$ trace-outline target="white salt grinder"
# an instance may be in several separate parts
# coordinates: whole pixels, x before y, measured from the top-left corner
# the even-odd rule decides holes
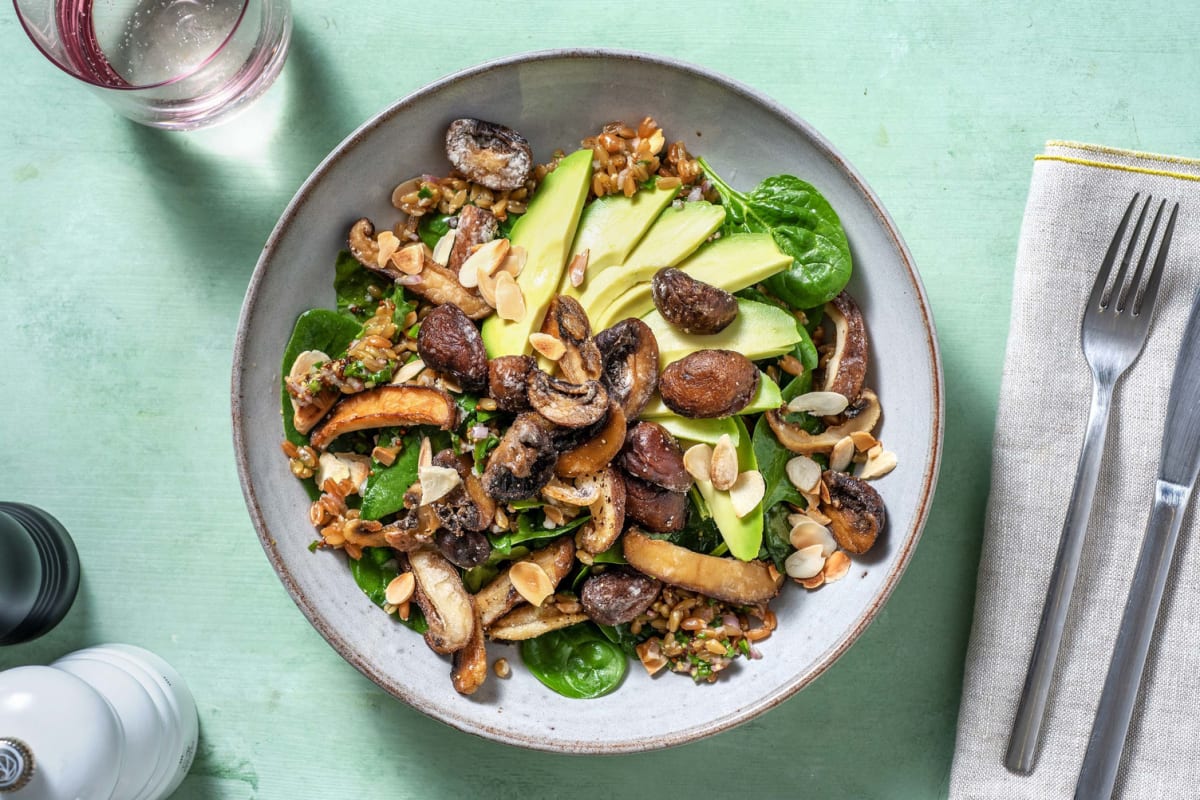
[[[73,652],[48,666],[27,666],[0,672],[0,800],[162,800],[177,788],[192,764],[198,736],[198,721],[194,699],[180,675],[158,655],[130,645],[108,644]]]

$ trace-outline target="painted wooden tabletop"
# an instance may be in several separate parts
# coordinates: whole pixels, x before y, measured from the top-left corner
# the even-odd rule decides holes
[[[85,570],[80,597],[65,623],[39,641],[0,652],[0,667],[48,661],[72,649],[104,641],[126,641],[155,649],[185,674],[198,699],[203,729],[198,759],[177,797],[193,800],[365,797],[620,797],[683,787],[755,797],[928,798],[945,795],[969,624],[1017,236],[1033,156],[1046,138],[1062,138],[1200,156],[1200,63],[1194,40],[1200,14],[1183,4],[1129,12],[1125,3],[760,3],[523,3],[397,4],[297,0],[294,48],[280,81],[248,118],[208,132],[171,135],[131,125],[39,57],[10,12],[0,12],[0,224],[1,498],[36,503],[58,516],[76,537]],[[944,466],[930,522],[905,578],[877,621],[829,672],[792,700],[741,728],[689,746],[635,756],[588,759],[526,752],[462,735],[392,700],[341,660],[304,620],[270,569],[244,510],[231,452],[228,390],[234,327],[245,287],[265,238],[296,187],[326,153],[366,117],[434,78],[492,57],[558,46],[607,46],[646,50],[696,62],[754,86],[806,117],[844,152],[880,194],[912,248],[935,311],[945,365],[947,407]]]

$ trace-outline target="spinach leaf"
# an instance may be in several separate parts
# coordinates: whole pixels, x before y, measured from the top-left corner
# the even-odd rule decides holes
[[[815,311],[810,309],[806,314],[806,320],[803,324],[797,319],[797,331],[801,340],[795,345],[791,354],[800,361],[806,370],[811,372],[818,366],[819,355],[816,347],[812,340],[810,331],[807,325],[811,324],[811,312]],[[792,314],[793,309],[778,299],[762,292],[755,288],[751,287],[735,293],[738,298],[774,305]],[[819,319],[823,312],[823,308],[816,308],[815,312]]]
[[[372,460],[372,470],[366,482],[361,509],[361,518],[367,520],[377,520],[389,514],[395,513],[403,508],[405,491],[417,480],[417,465],[420,447],[420,432],[412,429],[401,439],[401,449],[396,459],[391,466],[385,466],[376,461]]]
[[[298,446],[308,445],[308,437],[295,429],[293,422],[293,411],[288,393],[283,382],[297,356],[306,350],[319,350],[334,358],[340,356],[359,332],[360,327],[357,321],[345,315],[326,309],[317,308],[302,313],[296,321],[292,334],[284,350],[281,369],[281,388],[284,431],[287,439]]]
[[[769,510],[778,503],[783,502],[804,506],[805,501],[786,476],[786,463],[796,455],[781,445],[765,419],[760,417],[753,432],[752,443],[759,469],[764,478],[765,492],[762,508]],[[792,380],[781,392],[784,401],[789,401],[811,389],[811,372],[806,372]],[[803,413],[785,413],[785,420],[798,424],[813,433],[819,432],[821,425],[820,420]]]
[[[437,243],[450,230],[449,221],[455,215],[433,214],[427,214],[422,216],[418,225],[417,232],[422,242],[432,249],[436,247]]]
[[[400,573],[395,561],[395,553],[388,548],[378,548],[368,547],[363,549],[362,559],[349,559],[350,570],[356,583],[371,601],[382,608],[385,602],[386,586]],[[397,614],[396,619],[419,633],[423,633],[429,628],[419,608],[414,605],[410,609],[409,620],[403,620]]]
[[[583,623],[563,629],[553,631],[523,642],[521,648],[522,660],[536,678],[553,691],[569,698],[584,699],[596,698],[612,692],[619,686],[627,671],[628,661],[622,649],[608,640],[591,624]]]
[[[792,550],[789,537],[791,527],[788,522],[787,518],[790,512],[789,508],[780,502],[767,509],[764,524],[764,537],[763,546],[766,555],[770,557],[779,571],[784,573],[785,569],[784,562]]]
[[[636,646],[643,641],[651,636],[654,630],[648,626],[644,628],[642,633],[636,635],[632,633],[628,622],[615,626],[596,624],[600,631],[609,641],[618,646],[631,658],[639,658],[636,651]]]
[[[583,514],[559,527],[551,528],[544,527],[544,515],[536,512],[518,514],[516,527],[499,534],[487,534],[493,549],[493,557],[506,558],[518,546],[555,539],[581,526],[590,519],[590,515]]]
[[[335,272],[334,287],[338,311],[347,313],[361,320],[369,317],[373,314],[378,302],[376,298],[385,296],[394,283],[387,278],[364,268],[348,251],[341,251],[335,262]],[[374,298],[369,292],[370,286],[378,290]]]
[[[660,533],[645,531],[649,538],[661,539],[700,553],[713,553],[723,542],[719,529],[709,513],[703,499],[694,485],[689,494],[689,508],[687,522],[681,530],[672,532]]]
[[[722,228],[722,233],[765,232],[770,234],[782,251],[794,259],[788,269],[764,281],[769,290],[794,307],[806,309],[827,303],[844,288],[850,277],[852,264],[848,241],[837,214],[819,191],[805,181],[790,175],[780,175],[767,178],[748,194],[734,190],[701,158],[698,162],[721,196],[726,210],[726,220]]]

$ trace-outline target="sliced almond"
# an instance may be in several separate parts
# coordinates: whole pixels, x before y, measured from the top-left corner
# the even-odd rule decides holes
[[[395,385],[407,383],[412,380],[426,368],[425,363],[419,358],[402,365],[393,377],[391,383]]]
[[[847,574],[852,562],[845,552],[839,550],[832,553],[827,559],[823,568],[822,573],[825,582],[831,583],[841,579]]]
[[[583,284],[590,254],[590,250],[586,249],[574,256],[568,267],[568,273],[570,282],[572,286],[577,288]]]
[[[522,246],[510,246],[509,253],[500,267],[500,271],[507,272],[515,278],[520,276],[527,262],[527,251]]]
[[[553,594],[554,585],[546,571],[539,565],[531,561],[518,561],[509,569],[509,577],[513,586],[522,597],[533,606],[541,606],[545,599]]]
[[[806,412],[820,417],[839,415],[847,408],[849,401],[844,395],[834,392],[817,391],[804,394],[797,397],[788,403],[788,410],[792,412]]]
[[[494,308],[496,307],[496,298],[495,289],[497,280],[495,276],[479,276],[477,288],[480,294],[486,303]]]
[[[530,343],[534,350],[552,361],[558,361],[566,353],[566,347],[563,341],[552,335],[546,333],[536,332],[529,336]]]
[[[447,265],[457,234],[457,229],[449,229],[438,241],[433,249],[432,256],[433,261],[443,266]]]
[[[351,453],[339,453],[323,452],[319,458],[316,482],[318,486],[323,486],[327,479],[332,479],[337,483],[348,479],[357,491],[361,491],[361,487],[368,477],[370,468],[369,457]]]
[[[722,434],[713,448],[709,473],[711,482],[716,489],[723,491],[730,490],[738,478],[738,467],[737,454],[731,438],[728,434]]]
[[[869,432],[863,431],[855,431],[849,435],[854,443],[855,449],[861,452],[865,452],[869,450],[880,443]]]
[[[649,675],[654,675],[668,665],[668,659],[662,654],[660,641],[656,638],[646,640],[635,647],[640,661]]]
[[[662,149],[665,144],[665,136],[661,128],[654,131],[650,136],[648,142],[650,156],[657,155]]]
[[[714,450],[711,446],[701,443],[693,446],[685,452],[683,462],[685,469],[695,480],[707,482],[711,481],[711,464]]]
[[[822,553],[822,547],[819,543],[800,549],[788,556],[785,562],[785,570],[788,576],[797,579],[804,579],[813,577],[822,571],[826,560]]]
[[[418,468],[431,466],[432,462],[432,448],[431,443],[428,437],[423,437],[420,445],[418,457]]]
[[[819,464],[810,457],[802,455],[790,459],[785,466],[785,472],[790,482],[801,492],[811,492],[816,486],[820,479],[822,470]]]
[[[761,502],[765,494],[765,483],[761,474],[757,471],[745,471],[738,475],[736,480],[729,490],[731,504],[736,515],[740,519],[752,512]]]
[[[832,521],[829,517],[824,514],[819,510],[817,501],[810,502],[806,515],[814,521],[821,525],[826,526],[830,525]]]
[[[377,235],[376,242],[378,250],[376,257],[377,266],[381,268],[385,267],[391,257],[398,249],[400,245],[400,240],[391,230],[383,230]]]
[[[496,313],[502,319],[513,321],[519,321],[524,318],[526,310],[524,297],[513,276],[506,272],[501,272],[496,278]]]
[[[589,506],[600,499],[601,487],[598,475],[587,475],[570,482],[557,477],[551,479],[541,491],[544,498],[567,505],[581,508]],[[547,513],[551,507],[547,505],[546,509]]]
[[[400,446],[393,445],[388,447],[380,446],[376,446],[372,449],[371,458],[384,466],[391,466],[395,461],[401,449]]]
[[[877,458],[882,454],[883,450],[882,444],[877,443],[877,444],[867,450],[866,454],[869,459]]]
[[[855,448],[853,440],[849,435],[839,440],[835,445],[830,454],[829,467],[832,471],[842,472],[846,471],[852,461],[855,452]]]
[[[426,254],[426,246],[422,243],[414,243],[399,249],[390,257],[391,264],[402,273],[410,275],[416,275],[424,269]]]
[[[405,572],[398,575],[390,581],[385,590],[385,599],[388,604],[398,607],[410,599],[415,591],[415,579],[411,572]]]
[[[478,247],[464,262],[460,269],[460,282],[466,287],[467,275],[477,283],[480,277],[494,275],[504,262],[509,252],[510,246],[510,240],[502,238],[493,240]]]
[[[882,451],[878,455],[869,458],[857,477],[864,480],[868,480],[881,477],[891,472],[897,465],[897,455],[891,451]]]
[[[821,553],[822,557],[828,557],[835,551],[837,546],[836,541],[829,529],[807,517],[791,529],[789,536],[790,543],[798,550],[815,545],[821,545]]]
[[[320,363],[330,361],[330,357],[322,351],[316,350],[307,350],[301,352],[296,358],[289,371],[289,377],[297,377],[308,374],[313,366]]]
[[[418,468],[418,477],[421,487],[421,505],[429,505],[446,496],[461,483],[461,477],[456,469],[450,467],[427,466]]]
[[[821,587],[826,581],[825,577],[823,572],[819,572],[815,575],[806,579],[798,579],[797,582],[806,589],[813,590]]]

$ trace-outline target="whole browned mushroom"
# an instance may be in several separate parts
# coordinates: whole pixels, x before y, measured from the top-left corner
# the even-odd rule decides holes
[[[639,416],[658,386],[659,378],[658,366],[659,352],[656,338],[652,330],[641,320],[631,318],[622,321],[596,335],[595,341],[601,353],[603,374],[601,380],[610,393],[621,405],[627,421],[632,421]]]
[[[489,458],[482,479],[484,488],[491,497],[500,502],[509,502],[535,497],[552,476],[558,455],[554,437],[555,425],[537,413],[526,412],[517,416]]]
[[[845,473],[826,470],[822,477],[830,496],[829,502],[821,504],[820,511],[831,520],[829,527],[838,545],[850,553],[859,554],[867,552],[875,543],[886,522],[886,514],[882,499],[876,490],[866,482]]]
[[[686,524],[688,516],[688,501],[686,492],[674,492],[628,475],[624,475],[626,494],[626,517],[651,532],[672,532],[681,530]]]
[[[574,383],[583,383],[589,380],[598,380],[603,373],[600,351],[591,336],[590,324],[586,312],[576,299],[564,295],[556,295],[551,301],[540,332],[553,336],[562,342],[565,349],[563,354],[558,360],[558,367],[565,379]]]
[[[659,595],[662,585],[660,581],[630,569],[615,568],[587,577],[580,591],[580,602],[590,619],[600,624],[613,626],[628,623],[647,610]]]
[[[826,317],[834,323],[835,336],[834,349],[826,365],[823,390],[844,395],[852,404],[861,394],[868,363],[869,344],[864,320],[859,308],[851,296],[844,291],[824,306]]]
[[[648,421],[641,421],[628,430],[623,450],[618,457],[619,466],[626,472],[635,477],[674,492],[685,492],[692,486],[692,477],[684,466],[683,451],[675,437],[661,425]]]
[[[500,124],[471,118],[453,120],[447,128],[445,140],[447,156],[453,166],[468,179],[495,191],[514,190],[524,185],[533,170],[533,157],[529,142],[518,132]]]
[[[659,382],[659,390],[663,401],[674,413],[691,418],[718,418],[731,416],[744,408],[752,400],[761,380],[759,370],[743,354],[728,350],[709,349],[696,351],[669,365],[663,372]]]
[[[681,270],[674,268],[664,268],[655,273],[651,282],[652,297],[655,307],[667,321],[685,333],[707,335],[718,333],[734,321],[738,312],[737,300],[731,293],[696,279]]]
[[[539,368],[531,372],[527,390],[528,401],[534,410],[555,424],[569,428],[581,428],[596,424],[605,418],[609,407],[609,393],[599,381],[592,380],[576,383],[553,378]]]
[[[488,395],[495,400],[499,408],[505,411],[518,412],[528,410],[527,386],[530,374],[536,367],[536,361],[529,355],[507,355],[492,359],[488,365]]]
[[[451,376],[467,391],[474,393],[482,392],[487,386],[489,378],[489,365],[485,347],[478,328],[455,304],[445,304],[434,308],[423,318],[417,339],[417,350],[426,366]]]

